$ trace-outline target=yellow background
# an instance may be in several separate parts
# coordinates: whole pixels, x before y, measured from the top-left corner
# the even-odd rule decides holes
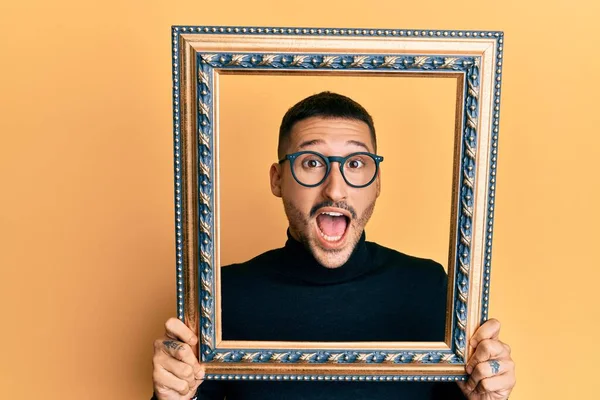
[[[0,199],[0,292],[1,338],[0,397],[12,399],[129,399],[150,397],[152,340],[161,334],[163,321],[175,313],[170,56],[170,24],[372,27],[505,30],[506,37],[491,304],[491,314],[503,322],[503,339],[512,345],[519,380],[511,400],[595,398],[598,367],[597,330],[599,262],[597,257],[600,192],[598,173],[600,114],[597,110],[600,35],[596,29],[600,6],[596,1],[413,2],[311,1],[289,3],[260,1],[203,2],[107,1],[88,2],[59,0],[52,2],[3,2],[0,6],[0,181],[3,189]]]
[[[436,78],[385,76],[291,76],[223,74],[219,78],[219,125],[221,265],[245,261],[267,250],[283,246],[286,239],[287,220],[280,200],[270,192],[269,171],[271,164],[277,161],[277,141],[281,120],[288,108],[307,96],[326,90],[347,95],[364,106],[373,117],[377,135],[378,154],[385,157],[381,166],[381,193],[366,231],[367,239],[412,255],[433,259],[446,267],[448,256],[452,188],[457,78]]]

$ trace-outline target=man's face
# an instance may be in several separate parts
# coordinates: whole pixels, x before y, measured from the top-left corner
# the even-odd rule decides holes
[[[330,268],[336,268],[346,263],[360,238],[366,224],[370,218],[380,191],[380,176],[369,186],[362,188],[353,188],[345,182],[340,172],[338,163],[332,163],[330,174],[322,184],[316,187],[306,187],[299,184],[292,176],[290,161],[279,164],[273,164],[270,173],[272,194],[282,198],[286,214],[289,221],[291,235],[306,246],[321,265]],[[288,140],[286,154],[307,150],[318,152],[326,156],[345,156],[352,153],[367,151],[374,154],[374,147],[368,125],[360,120],[313,117],[300,121],[294,125]]]

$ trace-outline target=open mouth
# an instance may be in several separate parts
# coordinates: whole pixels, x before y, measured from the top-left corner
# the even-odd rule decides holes
[[[326,209],[320,209],[316,219],[317,230],[322,243],[327,247],[331,248],[340,246],[342,243],[350,224],[350,217],[345,210],[337,209]]]

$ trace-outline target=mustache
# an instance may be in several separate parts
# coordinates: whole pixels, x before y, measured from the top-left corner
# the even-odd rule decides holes
[[[319,203],[312,207],[310,211],[310,217],[314,217],[319,209],[326,207],[330,207],[343,209],[347,211],[351,214],[353,219],[357,219],[357,215],[353,207],[349,205],[345,202],[324,201],[324,202]]]

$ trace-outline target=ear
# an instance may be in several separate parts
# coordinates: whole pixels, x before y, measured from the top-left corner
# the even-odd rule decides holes
[[[270,184],[271,190],[274,196],[278,197],[282,197],[281,194],[281,182],[282,168],[281,164],[277,163],[273,163],[271,166],[269,173],[270,173]]]
[[[380,194],[381,190],[381,169],[379,169],[377,173],[376,184],[376,190],[377,188],[376,194],[376,198],[378,198]]]

